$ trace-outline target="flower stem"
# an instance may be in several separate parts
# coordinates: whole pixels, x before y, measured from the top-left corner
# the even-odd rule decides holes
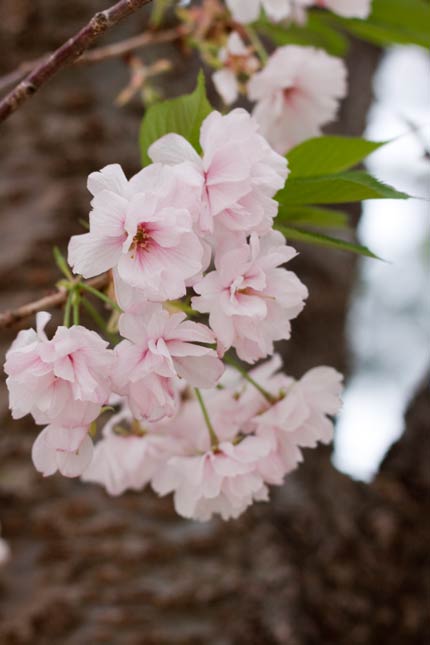
[[[234,359],[229,356],[225,355],[224,358],[224,362],[236,369],[244,378],[247,381],[260,392],[260,393],[270,404],[274,404],[276,402],[276,398],[271,394],[251,377],[247,371]]]
[[[193,310],[189,303],[181,300],[172,300],[166,302],[166,308],[168,311],[173,310],[173,311],[178,310],[183,312],[187,314],[187,316],[192,317],[200,315],[196,310]]]
[[[114,301],[105,294],[98,290],[83,282],[79,283],[79,287],[90,293],[96,297],[100,299],[111,306],[115,310],[119,312],[123,312],[122,311],[121,307]]]
[[[53,251],[54,258],[57,265],[60,270],[63,274],[68,280],[73,281],[73,276],[69,268],[66,260],[57,246],[54,246]]]
[[[79,291],[76,289],[72,292],[73,294],[72,298],[73,304],[73,324],[75,325],[79,325],[80,321],[80,300],[81,300]]]
[[[248,25],[246,28],[246,33],[249,40],[260,58],[260,59],[264,66],[267,63],[269,56],[262,41],[261,40],[256,30],[252,27]]]
[[[106,328],[107,326],[105,321],[103,318],[91,303],[85,298],[82,299],[82,304],[87,313],[92,317],[94,321],[100,328],[104,332],[106,332]]]
[[[198,388],[194,388],[196,396],[201,408],[203,416],[204,417],[209,434],[212,448],[216,448],[218,446],[219,442],[218,438],[211,423],[207,409],[204,402],[200,391]]]
[[[85,298],[82,298],[81,303],[84,308],[101,330],[106,336],[106,337],[113,345],[117,343],[117,335],[113,333],[109,330],[106,322],[97,310],[90,301]]]
[[[72,302],[73,292],[69,291],[65,305],[63,323],[65,327],[70,327],[71,320],[71,316]]]

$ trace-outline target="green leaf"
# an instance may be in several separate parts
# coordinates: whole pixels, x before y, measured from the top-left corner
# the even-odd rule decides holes
[[[336,238],[318,233],[281,225],[275,222],[274,227],[283,233],[288,240],[295,240],[320,245],[369,257],[377,259],[381,259],[366,247],[358,244],[352,243]]]
[[[287,180],[286,185],[275,197],[280,203],[286,205],[325,204],[348,203],[372,199],[408,199],[409,195],[396,190],[390,186],[381,182],[364,171],[352,171],[332,175],[317,177],[292,178]]]
[[[150,145],[164,135],[172,132],[183,136],[200,152],[199,139],[200,128],[203,121],[213,109],[206,96],[204,74],[200,70],[196,88],[192,93],[158,103],[152,106],[146,111],[141,125],[139,138],[140,144],[142,163],[147,166],[150,162],[147,152]]]
[[[389,45],[394,43],[407,44],[416,44],[427,48],[430,47],[430,4],[425,0],[373,0],[371,14],[367,20],[347,19],[332,15],[328,17],[329,24],[345,28],[351,33],[363,39],[379,45]]]
[[[287,156],[293,178],[302,177],[311,177],[322,176],[341,172],[355,166],[373,152],[385,144],[385,142],[372,142],[361,138],[336,136],[323,136],[309,139],[290,150]]]
[[[347,213],[338,210],[321,208],[310,206],[297,207],[281,206],[276,219],[277,222],[291,224],[295,225],[312,226],[324,228],[346,228],[348,224],[348,217]]]

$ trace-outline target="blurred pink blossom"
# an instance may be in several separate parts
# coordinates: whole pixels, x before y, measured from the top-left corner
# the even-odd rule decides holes
[[[321,127],[335,119],[340,100],[346,95],[347,85],[346,81],[347,73],[345,65],[341,59],[330,56],[324,51],[309,47],[290,45],[276,49],[264,69],[253,76],[248,85],[248,95],[251,100],[257,102],[252,114],[260,125],[262,132],[269,142],[279,153],[283,153],[304,140],[321,134]]]

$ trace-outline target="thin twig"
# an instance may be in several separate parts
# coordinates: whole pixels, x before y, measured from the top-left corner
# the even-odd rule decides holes
[[[76,64],[90,64],[99,62],[124,55],[137,49],[152,45],[165,43],[174,41],[179,39],[185,35],[186,31],[182,26],[158,32],[148,32],[129,38],[125,40],[102,47],[92,49],[84,54],[76,60]]]
[[[74,65],[88,64],[92,64],[101,62],[130,53],[138,49],[153,45],[171,42],[183,38],[188,32],[184,25],[179,25],[175,28],[154,32],[148,32],[108,45],[92,49],[84,53],[74,61]],[[1,77],[0,78],[0,91],[13,84],[18,82],[38,65],[48,60],[52,53],[50,52],[34,60],[21,63],[15,70]]]
[[[33,315],[38,312],[55,308],[65,303],[68,297],[68,292],[65,288],[60,288],[53,294],[44,297],[36,301],[24,305],[16,309],[7,311],[0,314],[0,328],[7,328]],[[92,279],[85,283],[83,283],[95,289],[100,289],[108,285],[110,281],[109,272]]]
[[[63,67],[74,62],[103,34],[123,19],[132,14],[145,5],[149,4],[152,0],[121,0],[114,5],[104,11],[96,13],[87,25],[49,56],[37,65],[35,69],[27,76],[10,92],[0,101],[0,122],[6,119],[37,91],[40,87],[54,76]]]

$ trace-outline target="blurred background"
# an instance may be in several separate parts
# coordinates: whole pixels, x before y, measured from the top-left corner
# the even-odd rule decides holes
[[[353,40],[348,58],[351,91],[331,132],[394,141],[369,158],[371,173],[418,198],[407,202],[368,202],[361,213],[354,207],[350,213],[360,239],[386,261],[359,259],[341,252],[303,245],[293,267],[310,289],[308,305],[293,326],[293,339],[283,348],[289,373],[295,376],[318,364],[332,365],[347,375],[344,406],[337,423],[335,446],[312,451],[269,504],[254,505],[239,521],[199,524],[176,517],[170,499],[158,500],[150,491],[111,499],[99,488],[56,477],[43,480],[33,469],[29,452],[36,432],[31,420],[11,422],[4,383],[0,395],[0,524],[10,549],[10,560],[0,568],[0,644],[123,645],[204,644],[359,645],[425,645],[430,634],[430,495],[430,392],[430,267],[429,202],[430,118],[430,73],[428,52],[416,47],[395,47],[384,53],[374,46]],[[143,107],[138,95],[121,108],[113,103],[129,82],[128,66],[121,59],[65,70],[1,127],[0,222],[0,311],[45,295],[59,277],[51,255],[54,243],[65,250],[69,236],[82,230],[78,220],[86,218],[90,206],[85,177],[92,171],[118,161],[130,175],[140,169],[137,135]],[[0,0],[0,76],[58,46],[107,3],[103,0],[75,0],[70,4],[47,0]],[[140,55],[148,63],[167,57],[173,68],[157,81],[158,89],[171,97],[193,89],[199,61],[190,53],[185,56],[173,43],[146,48]],[[148,15],[143,10],[114,30],[104,42],[119,40],[144,31]],[[1,358],[18,330],[13,329],[1,334]]]

